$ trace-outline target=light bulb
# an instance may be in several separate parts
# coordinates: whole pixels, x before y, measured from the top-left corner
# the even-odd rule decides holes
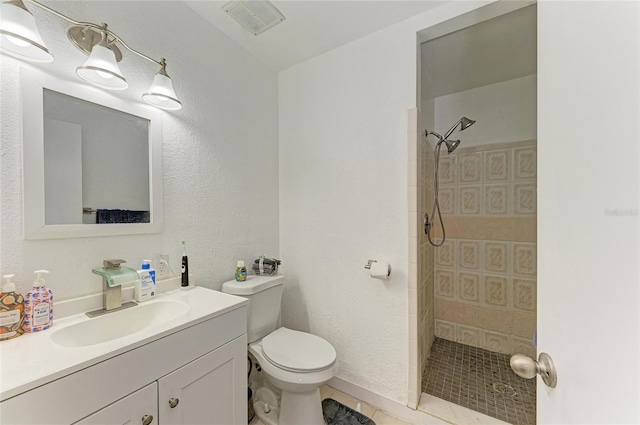
[[[6,38],[14,44],[21,47],[25,47],[30,46],[30,43],[23,40],[19,38],[8,35],[5,35]]]
[[[113,78],[113,75],[109,73],[103,71],[97,70],[96,69],[96,73],[101,77],[105,79],[109,79]]]

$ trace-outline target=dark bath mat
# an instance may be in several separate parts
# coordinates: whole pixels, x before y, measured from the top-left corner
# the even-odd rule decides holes
[[[323,416],[327,425],[375,425],[374,421],[362,414],[330,398],[322,400]]]

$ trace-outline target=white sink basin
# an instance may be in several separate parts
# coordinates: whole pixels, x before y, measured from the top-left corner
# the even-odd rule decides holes
[[[191,305],[175,300],[168,299],[152,301],[121,311],[110,313],[62,328],[52,333],[51,340],[58,345],[65,347],[85,347],[117,339],[168,322],[188,313]]]

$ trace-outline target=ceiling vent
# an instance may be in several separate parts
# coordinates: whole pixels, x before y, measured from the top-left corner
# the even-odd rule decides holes
[[[286,19],[285,17],[273,4],[266,0],[233,0],[221,8],[231,17],[239,23],[248,31],[256,36],[271,28]]]

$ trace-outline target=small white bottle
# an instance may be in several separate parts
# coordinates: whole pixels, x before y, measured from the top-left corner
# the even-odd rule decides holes
[[[136,301],[141,302],[147,301],[153,298],[156,294],[156,274],[155,269],[151,268],[151,260],[143,260],[142,266],[141,270],[138,270],[139,279],[136,283],[135,292]]]

